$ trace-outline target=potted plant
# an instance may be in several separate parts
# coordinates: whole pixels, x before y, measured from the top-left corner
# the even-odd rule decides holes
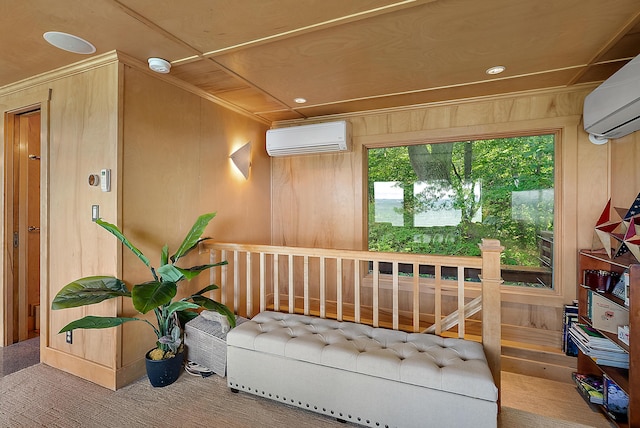
[[[207,292],[218,288],[214,283],[191,295],[175,301],[179,281],[192,279],[209,268],[226,264],[226,261],[216,263],[183,268],[176,266],[176,262],[195,248],[201,242],[211,238],[201,238],[203,231],[216,213],[210,213],[199,216],[175,254],[169,257],[168,245],[162,247],[160,265],[156,270],[151,264],[148,258],[125,237],[118,227],[100,219],[96,220],[97,224],[115,236],[149,268],[152,277],[150,281],[134,285],[130,290],[123,280],[110,276],[92,276],[78,279],[64,286],[53,299],[52,306],[54,310],[77,307],[98,303],[108,299],[123,297],[131,298],[134,308],[143,315],[153,310],[155,317],[156,325],[144,318],[123,317],[87,316],[69,323],[58,332],[62,333],[76,329],[98,329],[114,327],[130,321],[141,321],[150,325],[157,337],[156,347],[147,353],[147,373],[153,386],[164,386],[174,382],[180,373],[183,345],[183,324],[198,315],[197,310],[202,309],[215,311],[226,316],[231,327],[235,326],[235,317],[228,307],[202,295]],[[160,379],[155,379],[153,367],[158,364],[173,365],[173,370],[169,370],[169,375]],[[168,369],[162,368],[159,373],[165,374]],[[162,361],[154,364],[153,361]]]

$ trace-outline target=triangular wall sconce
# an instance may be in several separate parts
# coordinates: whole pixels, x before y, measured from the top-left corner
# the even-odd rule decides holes
[[[248,179],[251,163],[251,142],[248,142],[233,153],[230,157],[236,167],[243,175],[247,179]]]

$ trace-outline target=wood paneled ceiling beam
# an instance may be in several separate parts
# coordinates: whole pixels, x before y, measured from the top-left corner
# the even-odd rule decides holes
[[[618,32],[611,37],[608,42],[603,45],[593,56],[584,67],[581,68],[567,84],[569,86],[577,83],[580,79],[592,66],[606,63],[611,61],[603,61],[599,62],[600,59],[622,39],[625,35],[629,33],[632,28],[640,24],[640,12],[638,12],[628,20],[626,24],[619,29]]]
[[[205,58],[230,53],[244,48],[253,47],[296,36],[360,20],[369,18],[394,11],[434,2],[439,0],[403,0],[391,4],[371,9],[348,15],[346,15],[283,32],[274,34],[253,40],[249,40],[245,42],[204,53]]]
[[[202,58],[203,54],[197,49],[186,42],[145,17],[117,0],[109,0],[112,4],[124,12],[124,13],[146,26],[153,31],[160,34],[168,39],[190,51],[193,52],[195,59]]]

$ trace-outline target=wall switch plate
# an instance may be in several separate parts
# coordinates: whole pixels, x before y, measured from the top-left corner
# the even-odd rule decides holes
[[[99,218],[99,205],[92,205],[92,221],[96,222],[95,221]]]
[[[105,192],[109,192],[110,190],[110,169],[102,169],[100,173],[100,186],[102,191]]]
[[[65,336],[66,343],[71,344],[72,344],[72,331],[67,331],[66,334],[66,338]]]

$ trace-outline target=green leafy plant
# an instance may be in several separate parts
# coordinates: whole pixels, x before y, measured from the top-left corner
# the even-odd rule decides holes
[[[95,222],[115,236],[149,268],[153,280],[135,285],[129,290],[124,281],[112,276],[94,276],[82,278],[69,283],[58,292],[52,303],[52,309],[56,310],[94,304],[109,299],[120,297],[128,297],[132,299],[133,307],[143,315],[153,310],[157,322],[157,326],[143,318],[123,317],[86,316],[70,323],[61,329],[59,334],[76,329],[98,329],[114,327],[130,321],[141,321],[150,325],[157,337],[157,348],[151,358],[156,359],[169,358],[177,353],[182,343],[182,323],[197,316],[197,309],[213,310],[227,317],[231,327],[235,327],[235,317],[228,307],[202,295],[207,292],[219,288],[214,283],[190,296],[174,301],[180,281],[189,280],[212,267],[224,265],[227,261],[184,268],[176,266],[176,262],[197,247],[199,243],[210,238],[200,238],[215,213],[209,213],[199,216],[177,251],[170,258],[167,244],[162,248],[160,264],[157,271],[151,264],[148,258],[124,236],[117,226],[99,219]]]

